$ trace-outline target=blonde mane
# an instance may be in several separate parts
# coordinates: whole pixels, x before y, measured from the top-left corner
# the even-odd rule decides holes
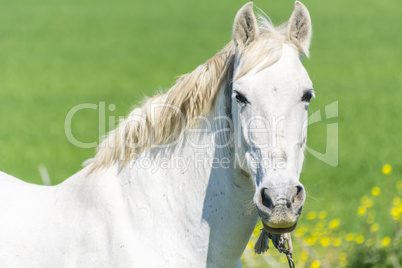
[[[259,65],[259,70],[263,69],[274,63],[279,59],[282,45],[289,42],[284,33],[286,24],[275,28],[267,19],[259,16],[260,34],[255,42],[235,56],[236,49],[232,40],[223,49],[193,71],[180,77],[174,86],[164,94],[160,94],[146,100],[142,106],[133,110],[125,120],[121,122],[117,128],[109,133],[99,146],[95,157],[87,161],[86,165],[91,165],[90,173],[110,166],[117,162],[121,167],[129,163],[131,159],[153,145],[168,143],[178,138],[182,131],[192,125],[196,117],[208,114],[213,108],[217,94],[221,88],[227,81],[229,72],[233,72],[235,63],[238,69],[233,80],[237,80],[246,74],[252,69]]]

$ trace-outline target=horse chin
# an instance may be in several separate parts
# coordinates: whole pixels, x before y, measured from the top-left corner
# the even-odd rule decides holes
[[[292,226],[284,228],[274,228],[269,226],[264,223],[263,222],[264,229],[269,233],[276,234],[280,234],[289,233],[293,231],[296,227],[297,223],[296,223]]]

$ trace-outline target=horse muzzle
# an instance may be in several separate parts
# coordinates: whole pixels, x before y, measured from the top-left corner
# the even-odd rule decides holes
[[[305,192],[304,187],[300,184],[295,187],[281,188],[269,188],[263,187],[256,195],[256,205],[258,213],[264,225],[264,227],[268,232],[277,234],[288,233],[294,230],[301,214],[305,198]]]

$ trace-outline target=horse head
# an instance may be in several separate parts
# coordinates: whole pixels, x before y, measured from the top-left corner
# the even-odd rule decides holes
[[[307,111],[310,99],[314,97],[314,92],[311,81],[301,61],[303,55],[307,55],[311,37],[311,22],[309,13],[305,6],[299,2],[295,2],[295,8],[288,22],[278,27],[274,27],[263,17],[259,25],[253,11],[253,4],[250,2],[241,8],[235,18],[233,29],[233,41],[235,45],[235,60],[231,95],[232,114],[235,132],[234,140],[235,150],[242,169],[251,175],[255,188],[253,201],[266,230],[272,233],[283,233],[292,231],[295,227],[302,210],[305,199],[305,190],[299,179],[304,159],[304,151],[306,143],[306,124],[308,115]]]

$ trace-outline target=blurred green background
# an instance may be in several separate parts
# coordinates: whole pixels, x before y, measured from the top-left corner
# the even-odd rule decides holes
[[[230,40],[232,24],[235,14],[246,1],[178,0],[167,1],[43,0],[30,1],[2,0],[0,7],[0,170],[32,183],[42,184],[38,166],[44,164],[54,185],[81,169],[82,162],[94,155],[94,148],[84,149],[72,145],[66,138],[64,124],[67,113],[76,105],[84,103],[115,105],[116,109],[106,109],[106,131],[114,123],[114,119],[127,114],[145,95],[149,96],[172,85],[177,76],[190,71],[211,57]],[[311,58],[303,60],[316,89],[316,99],[310,104],[310,113],[320,110],[324,111],[325,106],[335,101],[339,103],[339,117],[329,120],[339,125],[339,164],[335,167],[329,166],[308,153],[301,180],[309,191],[304,214],[314,210],[325,210],[334,218],[341,218],[341,228],[347,232],[360,229],[356,212],[360,198],[376,186],[380,187],[382,198],[377,206],[387,208],[376,212],[385,235],[391,228],[388,206],[394,194],[396,180],[401,179],[402,125],[402,34],[401,0],[333,1],[304,0],[313,20],[313,39],[311,49]],[[88,109],[78,112],[73,119],[72,132],[77,139],[83,142],[93,142],[99,139],[98,111]],[[255,4],[267,13],[276,24],[287,21],[293,9],[294,1],[254,0]],[[327,120],[310,125],[308,147],[325,153]],[[385,163],[392,166],[392,173],[386,176],[380,170]]]

